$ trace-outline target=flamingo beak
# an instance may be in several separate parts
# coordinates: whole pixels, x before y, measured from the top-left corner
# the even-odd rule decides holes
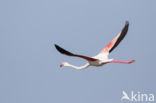
[[[61,63],[60,66],[61,68],[63,65],[63,63]]]

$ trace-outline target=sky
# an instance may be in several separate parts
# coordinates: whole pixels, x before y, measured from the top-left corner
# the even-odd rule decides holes
[[[122,91],[124,91],[129,94],[133,91],[136,93],[141,92],[139,93],[154,94],[156,97],[156,83],[154,82],[156,77],[155,58],[156,48],[155,44],[156,32],[155,30],[156,20],[155,6],[156,2],[155,0],[1,0],[0,3],[0,103],[127,103],[129,101],[121,101]],[[84,65],[86,61],[79,58],[68,57],[59,53],[55,48],[53,44],[57,44],[66,49],[74,53],[81,54],[88,56],[94,56],[101,51],[102,48],[117,35],[124,26],[127,19],[130,24],[128,33],[124,39],[117,48],[113,50],[109,56],[111,58],[122,60],[136,60],[136,62],[131,64],[107,64],[101,67],[90,67],[84,70],[77,70],[66,67],[61,68],[59,67],[60,63],[65,61],[78,66]],[[144,101],[143,103],[148,103]]]

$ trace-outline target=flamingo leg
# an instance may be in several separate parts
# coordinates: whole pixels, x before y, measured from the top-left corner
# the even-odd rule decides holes
[[[129,64],[135,62],[135,60],[127,61],[114,60],[113,60],[108,63],[122,63]]]

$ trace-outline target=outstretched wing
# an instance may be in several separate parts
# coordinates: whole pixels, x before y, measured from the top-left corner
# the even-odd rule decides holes
[[[119,44],[123,39],[127,33],[128,31],[129,23],[130,22],[126,21],[125,25],[121,32],[109,43],[106,45],[106,47],[98,54],[104,54],[102,53],[107,54],[108,54],[112,52]]]
[[[74,54],[66,50],[55,44],[56,49],[61,53],[65,55],[70,56],[79,57],[84,59],[88,61],[97,61],[99,59],[96,59],[89,57],[81,55]]]

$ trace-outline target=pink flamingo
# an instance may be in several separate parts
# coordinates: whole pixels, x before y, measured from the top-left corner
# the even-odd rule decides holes
[[[82,55],[74,54],[66,50],[55,44],[56,49],[61,53],[66,55],[69,56],[79,57],[84,59],[88,61],[89,62],[84,65],[79,67],[77,66],[72,65],[66,62],[61,63],[60,66],[60,67],[65,66],[74,68],[79,70],[84,69],[90,66],[101,66],[108,63],[122,63],[129,64],[134,62],[136,60],[124,61],[123,61],[111,59],[108,58],[109,53],[111,53],[118,45],[123,39],[127,33],[129,25],[129,23],[130,22],[126,21],[125,25],[121,32],[109,43],[106,46],[99,54],[93,57],[84,56]]]

